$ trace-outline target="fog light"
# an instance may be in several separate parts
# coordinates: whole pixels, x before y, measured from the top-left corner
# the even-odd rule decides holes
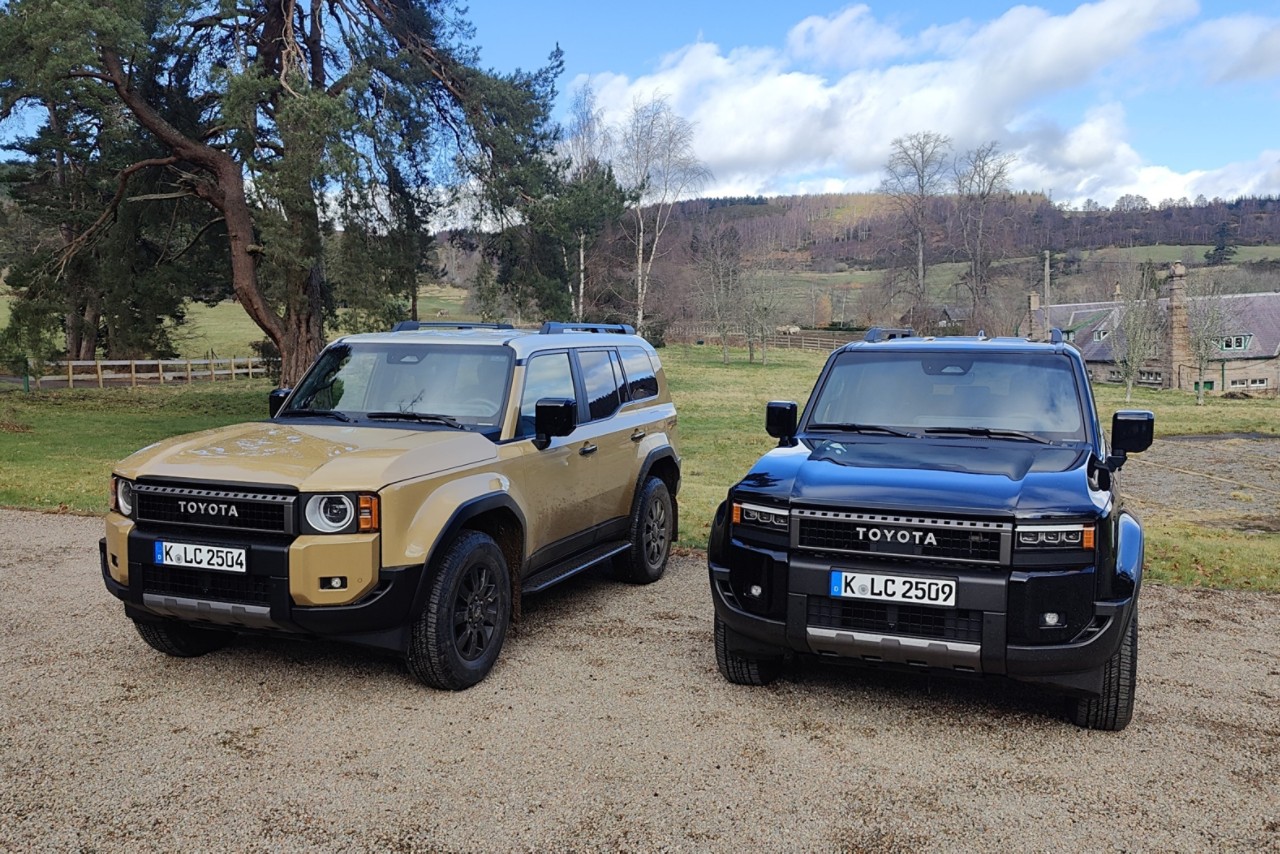
[[[1050,628],[1058,627],[1063,623],[1063,618],[1061,614],[1057,612],[1046,612],[1041,615],[1040,623],[1041,627]]]
[[[763,588],[759,585],[752,585],[749,589],[749,595],[754,598],[760,598],[763,593]]]
[[[346,589],[347,585],[347,578],[344,576],[337,576],[333,577],[325,577],[320,579],[320,584],[322,588],[334,590]]]

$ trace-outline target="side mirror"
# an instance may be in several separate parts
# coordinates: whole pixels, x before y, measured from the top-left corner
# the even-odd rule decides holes
[[[1111,442],[1113,453],[1106,463],[1113,470],[1118,470],[1130,453],[1139,453],[1149,448],[1154,438],[1154,415],[1151,411],[1129,410],[1121,410],[1114,413],[1112,421]]]
[[[280,388],[270,391],[268,398],[269,417],[275,417],[283,405],[288,396],[292,393],[293,389],[289,388]]]
[[[770,436],[785,442],[793,438],[796,434],[798,418],[798,408],[796,403],[791,401],[772,401],[767,404],[766,413],[766,431]]]
[[[572,433],[576,426],[577,416],[577,403],[570,399],[545,398],[537,401],[535,408],[535,433],[534,444],[539,450],[547,448],[552,437],[566,436]]]

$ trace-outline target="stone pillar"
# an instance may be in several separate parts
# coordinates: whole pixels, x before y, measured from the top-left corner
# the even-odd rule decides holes
[[[1168,299],[1168,306],[1165,354],[1163,360],[1164,388],[1191,388],[1194,383],[1190,370],[1193,360],[1191,353],[1186,294],[1186,267],[1178,260],[1171,265],[1166,284]]]
[[[1028,293],[1028,324],[1026,337],[1030,340],[1035,341],[1047,338],[1047,326],[1039,322],[1037,318],[1037,313],[1040,309],[1040,295],[1034,291]]]

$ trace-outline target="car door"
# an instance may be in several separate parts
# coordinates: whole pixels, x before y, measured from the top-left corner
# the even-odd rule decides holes
[[[574,375],[575,366],[567,349],[533,354],[525,364],[516,434],[504,450],[504,456],[510,456],[509,470],[512,489],[520,492],[520,504],[526,514],[528,551],[535,564],[558,559],[589,544],[593,513],[590,507],[594,489],[591,453],[582,451],[590,444],[581,425],[570,435],[552,438],[546,448],[539,449],[533,445],[536,401],[547,398],[571,399],[580,402],[582,395]]]
[[[616,350],[612,348],[592,348],[577,351],[587,420],[582,427],[583,437],[594,450],[589,450],[592,479],[590,511],[596,524],[600,525],[628,517],[635,486],[635,444],[630,437],[634,427],[618,416],[622,402],[622,369]],[[618,531],[603,532],[609,539],[616,539]]]

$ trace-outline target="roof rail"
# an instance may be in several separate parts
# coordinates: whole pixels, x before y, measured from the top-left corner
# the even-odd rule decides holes
[[[515,328],[510,324],[505,323],[470,322],[462,321],[425,321],[405,320],[396,323],[391,332],[414,331],[422,329],[456,329],[460,330],[473,329],[499,329],[510,330]]]
[[[540,329],[540,334],[554,334],[566,332],[581,332],[627,334],[635,334],[634,328],[627,324],[595,323],[579,323],[551,322],[545,322]]]
[[[866,332],[864,339],[866,342],[875,343],[899,338],[914,337],[914,331],[909,328],[898,328],[878,327],[870,327]]]
[[[1050,344],[1061,344],[1064,340],[1064,336],[1062,330],[1057,327],[1052,327],[1049,331]]]

